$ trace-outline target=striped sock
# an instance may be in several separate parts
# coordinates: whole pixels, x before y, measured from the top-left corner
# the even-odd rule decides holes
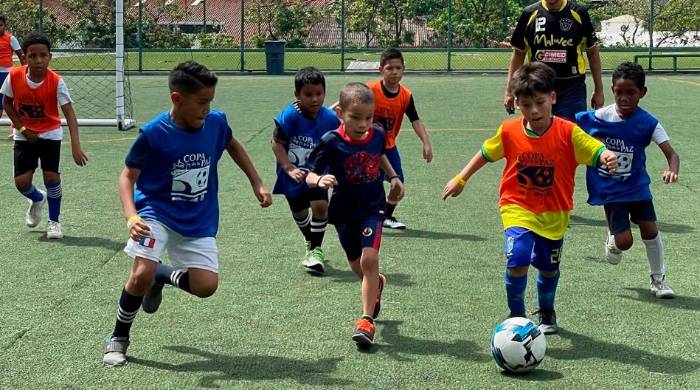
[[[139,309],[143,299],[143,296],[135,296],[130,294],[123,289],[122,291],[117,311],[115,328],[113,333],[113,337],[129,337],[130,329]]]
[[[21,192],[22,194],[33,202],[38,202],[43,200],[43,195],[38,191],[34,185],[32,185],[28,190]]]
[[[174,270],[173,268],[163,264],[159,263],[156,270],[155,283],[161,285],[168,284],[183,290],[191,294],[191,291],[189,281],[189,276],[188,271],[184,270]]]
[[[61,208],[62,192],[61,182],[60,180],[56,182],[45,182],[45,184],[47,191],[48,208],[49,216],[49,220],[56,222],[59,222],[60,208]]]
[[[310,213],[306,212],[308,213],[304,216],[299,218],[295,215],[292,215],[297,225],[302,233],[304,237],[307,242],[311,241],[311,222],[312,218]]]
[[[327,219],[322,219],[312,218],[311,222],[310,231],[310,249],[321,247],[324,237],[328,221]]]

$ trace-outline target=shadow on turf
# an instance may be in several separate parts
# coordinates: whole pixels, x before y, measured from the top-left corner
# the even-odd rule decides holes
[[[525,381],[549,381],[562,379],[564,375],[558,372],[536,368],[531,371],[523,373],[513,373],[505,371],[500,372],[502,375],[509,378],[509,379]]]
[[[700,361],[694,361],[654,354],[640,349],[620,344],[597,340],[590,337],[572,332],[564,329],[560,329],[558,336],[571,342],[571,346],[567,348],[559,348],[551,347],[547,349],[547,356],[555,359],[564,360],[602,359],[623,364],[639,366],[649,372],[668,374],[686,374],[696,371],[700,366]]]
[[[414,361],[406,355],[443,356],[452,357],[461,360],[479,362],[487,362],[491,360],[490,356],[482,351],[483,348],[474,342],[465,340],[457,340],[450,343],[438,340],[422,339],[400,335],[399,326],[404,322],[400,321],[383,320],[378,320],[377,324],[380,336],[379,340],[380,344],[378,350],[399,361]]]
[[[59,240],[49,240],[44,232],[35,232],[41,235],[36,240],[43,242],[47,242],[65,246],[86,247],[91,247],[102,248],[113,251],[119,251],[123,249],[126,243],[126,240],[122,241],[116,241],[100,237],[89,237],[65,236]]]
[[[670,233],[687,234],[691,233],[695,231],[695,227],[689,225],[681,224],[675,224],[660,222],[657,221],[657,225],[660,231]],[[607,227],[607,222],[603,219],[594,219],[572,215],[570,219],[570,225],[577,225],[596,226]]]
[[[207,388],[219,388],[218,381],[252,380],[254,381],[291,379],[302,385],[339,386],[355,384],[351,381],[329,377],[337,368],[338,363],[344,358],[335,358],[316,360],[300,360],[283,357],[258,355],[233,356],[205,351],[190,347],[182,346],[169,346],[165,349],[183,354],[190,355],[203,359],[185,363],[174,364],[130,357],[129,362],[133,364],[180,373],[211,373],[202,377],[199,382],[199,386]]]
[[[382,234],[386,237],[397,238],[421,238],[437,240],[452,240],[475,241],[486,241],[484,237],[468,234],[462,234],[412,229],[410,228],[403,230],[396,230],[384,229]]]
[[[319,275],[309,274],[318,277],[328,278],[335,282],[344,283],[358,283],[359,285],[360,279],[350,270],[333,268],[330,264],[326,264],[325,269],[326,271],[324,275]],[[386,273],[387,280],[387,284],[393,286],[398,286],[403,287],[412,286],[416,284],[411,275],[402,273]]]
[[[696,311],[700,311],[700,298],[687,296],[677,296],[673,299],[659,299],[653,296],[648,288],[624,288],[628,291],[635,292],[637,296],[619,295],[619,297],[630,300],[634,300],[639,302],[655,304],[661,306]]]

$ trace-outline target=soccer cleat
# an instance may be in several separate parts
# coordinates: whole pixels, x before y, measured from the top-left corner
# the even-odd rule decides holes
[[[59,222],[57,222],[49,220],[47,225],[47,229],[46,234],[47,239],[62,239],[64,236],[61,225]]]
[[[406,229],[406,225],[400,222],[394,217],[392,216],[393,217],[386,218],[383,223],[383,226],[387,228],[394,229]]]
[[[532,314],[538,314],[539,320],[539,327],[540,331],[546,335],[550,334],[554,334],[558,333],[558,328],[556,318],[556,313],[554,309],[539,309],[538,311]]]
[[[607,261],[611,264],[616,265],[620,263],[622,259],[623,253],[620,249],[616,248],[613,235],[608,235],[605,245],[605,253]]]
[[[27,211],[26,216],[26,222],[27,226],[32,228],[37,226],[41,220],[41,212],[43,207],[47,200],[46,191],[38,190],[42,195],[43,199],[34,203],[31,199],[28,199],[30,205]]]
[[[118,337],[108,336],[105,342],[103,360],[103,365],[106,367],[120,367],[127,364],[126,352],[129,345],[129,337]]]
[[[655,294],[656,298],[665,299],[671,299],[675,297],[675,293],[673,289],[669,285],[665,279],[665,275],[651,275],[651,281],[650,288],[651,292]]]
[[[373,313],[373,319],[377,319],[380,313],[381,307],[381,298],[384,287],[386,284],[386,276],[383,274],[379,273],[379,290],[378,295],[376,299],[375,305]]]
[[[325,270],[324,262],[325,258],[323,251],[319,246],[309,251],[307,255],[302,264],[308,272],[315,274],[320,275],[324,274]]]
[[[154,284],[147,292],[144,296],[142,303],[142,307],[143,311],[150,314],[155,313],[158,309],[162,301],[162,291],[165,285],[159,284]]]
[[[359,348],[368,348],[374,343],[375,329],[375,325],[366,318],[362,318],[357,321],[355,325],[355,329],[353,333],[352,338],[356,343]]]

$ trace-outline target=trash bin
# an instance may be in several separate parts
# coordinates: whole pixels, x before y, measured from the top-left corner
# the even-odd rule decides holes
[[[265,41],[264,43],[266,58],[266,66],[267,74],[274,75],[282,75],[284,72],[284,57],[286,41],[280,40],[273,40],[269,41]]]

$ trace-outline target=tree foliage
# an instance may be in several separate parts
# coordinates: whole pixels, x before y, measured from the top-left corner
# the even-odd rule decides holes
[[[303,47],[312,27],[321,21],[322,17],[321,9],[310,1],[268,0],[255,0],[245,7],[245,19],[247,23],[253,23],[256,27],[256,35],[254,39],[257,46],[262,46],[265,40],[287,40],[287,47]]]

